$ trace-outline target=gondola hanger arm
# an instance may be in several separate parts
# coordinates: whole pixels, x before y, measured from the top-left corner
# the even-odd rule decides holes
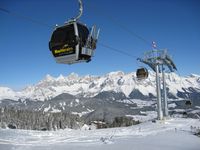
[[[76,23],[77,19],[78,21],[81,16],[82,16],[83,12],[83,4],[82,0],[78,0],[79,4],[79,14],[75,17],[65,23],[72,21],[75,21]]]

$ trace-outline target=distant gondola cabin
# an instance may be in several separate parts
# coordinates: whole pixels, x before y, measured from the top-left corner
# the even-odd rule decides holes
[[[137,68],[136,75],[137,79],[140,80],[148,78],[148,70],[145,68],[139,68],[138,70]]]
[[[186,106],[191,106],[192,104],[193,103],[189,100],[185,101],[185,103]]]

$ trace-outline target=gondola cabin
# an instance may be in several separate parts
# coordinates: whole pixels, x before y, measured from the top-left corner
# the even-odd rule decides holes
[[[191,106],[192,104],[193,103],[189,100],[186,100],[185,103],[186,106]]]
[[[72,21],[62,26],[58,27],[54,30],[49,43],[49,48],[57,63],[68,64],[70,64],[82,62],[88,62],[90,61],[94,51],[96,47],[97,37],[98,35],[93,36],[95,31],[94,26],[91,31],[90,33],[89,29],[85,25],[75,21]]]
[[[148,70],[145,68],[139,68],[138,70],[137,68],[136,75],[137,79],[140,80],[148,78]]]

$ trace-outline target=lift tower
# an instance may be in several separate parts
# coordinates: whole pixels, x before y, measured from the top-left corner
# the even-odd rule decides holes
[[[157,106],[158,120],[163,120],[163,114],[165,118],[166,117],[168,116],[167,95],[166,87],[165,74],[165,67],[167,67],[171,73],[178,69],[177,68],[172,60],[172,59],[167,53],[167,49],[161,50],[159,50],[154,47],[154,49],[150,51],[145,52],[143,57],[142,58],[138,58],[137,60],[149,66],[156,74],[156,83],[157,101]],[[161,96],[161,82],[159,74],[161,73],[162,71],[162,84],[163,90],[162,88],[163,93]],[[161,97],[163,97],[163,105],[162,102]],[[163,107],[163,112],[162,109],[162,105]],[[163,113],[164,111],[164,115]]]

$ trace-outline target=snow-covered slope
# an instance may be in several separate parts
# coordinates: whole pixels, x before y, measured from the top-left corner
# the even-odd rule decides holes
[[[199,137],[195,136],[192,132],[200,127],[200,121],[193,119],[186,119],[174,118],[169,120],[157,122],[156,123],[148,122],[140,124],[134,126],[119,128],[115,128],[96,130],[86,130],[87,126],[79,130],[73,130],[69,129],[54,131],[30,131],[22,130],[0,129],[0,150],[22,150],[26,149],[31,150],[38,150],[42,149],[55,150],[53,149],[60,150],[120,150],[124,149],[127,150],[137,149],[140,150],[199,150],[200,146],[200,141]]]
[[[0,87],[0,100],[3,99],[10,99],[17,100],[18,98],[18,93],[9,88],[5,87]]]
[[[34,85],[27,87],[21,91],[15,92],[8,88],[0,88],[0,99],[10,98],[11,99],[25,99],[25,98],[41,100],[50,99],[54,97],[63,93],[67,93],[78,96],[89,97],[93,97],[104,91],[109,91],[120,92],[124,93],[126,97],[130,97],[133,91],[139,91],[142,95],[147,96],[150,94],[154,96],[156,95],[155,84],[155,74],[150,71],[149,78],[143,81],[138,81],[136,78],[135,72],[130,73],[126,73],[120,71],[116,72],[112,72],[102,76],[93,76],[89,75],[85,76],[80,76],[74,73],[67,76],[60,75],[59,77],[53,77],[48,75],[42,80],[38,83]],[[171,74],[166,74],[167,87],[172,96],[177,97],[177,92],[191,92],[191,90],[187,90],[191,87],[200,92],[200,76],[196,75],[192,75],[185,77],[181,77],[174,73],[169,73]]]

